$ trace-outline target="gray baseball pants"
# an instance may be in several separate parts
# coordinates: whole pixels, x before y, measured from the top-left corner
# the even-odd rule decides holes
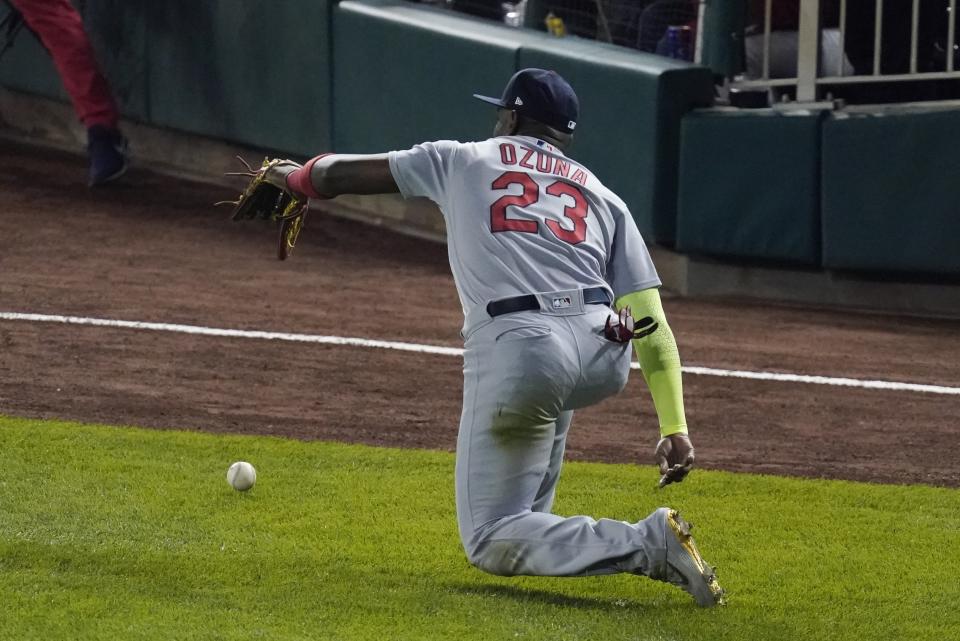
[[[626,385],[631,353],[630,345],[609,342],[601,331],[612,310],[602,305],[575,305],[573,309],[550,313],[534,311],[508,314],[487,321],[466,335],[464,363],[464,402],[458,438],[456,468],[456,497],[459,532],[469,561],[480,569],[498,575],[580,576],[624,572],[648,574],[666,560],[665,519],[655,513],[636,524],[607,519],[595,520],[586,516],[561,517],[550,513],[563,460],[566,439],[574,409],[586,407],[620,391]]]

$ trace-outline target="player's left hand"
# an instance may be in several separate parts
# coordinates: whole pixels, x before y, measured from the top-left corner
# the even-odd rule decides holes
[[[657,444],[655,451],[655,457],[660,470],[661,476],[658,487],[662,488],[671,483],[682,481],[691,470],[695,459],[694,449],[688,435],[679,433],[662,438]]]

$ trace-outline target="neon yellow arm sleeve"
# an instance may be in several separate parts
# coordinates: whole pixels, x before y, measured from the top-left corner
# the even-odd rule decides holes
[[[688,433],[684,410],[680,359],[674,335],[666,321],[658,289],[651,288],[621,296],[614,302],[617,310],[629,305],[636,323],[636,335],[656,327],[654,331],[632,341],[644,378],[651,393],[660,424],[660,432],[663,437],[678,433]]]

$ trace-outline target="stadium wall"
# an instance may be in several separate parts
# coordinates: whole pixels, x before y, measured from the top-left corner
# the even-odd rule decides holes
[[[692,107],[712,104],[713,91],[710,72],[701,67],[599,43],[557,38],[400,1],[261,0],[189,2],[185,0],[90,0],[83,3],[84,19],[126,117],[151,124],[304,157],[325,150],[362,153],[408,147],[428,138],[482,139],[490,133],[494,117],[489,108],[471,98],[472,92],[499,93],[506,79],[517,69],[534,65],[550,66],[571,77],[582,99],[582,135],[578,135],[573,154],[597,172],[630,206],[643,232],[653,241],[673,245],[676,214],[677,162],[681,116]],[[49,58],[33,37],[23,34],[0,65],[0,85],[62,100],[66,98]]]
[[[326,0],[299,0],[279,3],[268,0],[209,0],[202,2],[183,0],[90,0],[82,4],[84,22],[124,117],[177,130],[293,153],[310,154],[331,145],[330,3]],[[32,34],[22,33],[0,63],[0,84],[17,90],[67,100],[50,58]]]
[[[960,277],[960,160],[955,152],[960,144],[960,105],[851,107],[838,111],[708,109],[685,115],[681,135],[677,250],[689,254],[725,259],[749,260],[805,268],[821,268],[887,276],[896,275],[933,282]]]
[[[913,274],[930,283],[960,275],[956,153],[960,108],[825,112],[701,109],[712,102],[712,76],[707,69],[602,44],[514,29],[413,4],[383,0],[208,1],[90,0],[82,4],[86,23],[126,118],[150,142],[134,148],[138,158],[181,164],[208,140],[303,157],[324,150],[366,152],[405,147],[429,138],[479,139],[487,136],[493,121],[489,108],[469,98],[472,92],[498,93],[511,72],[529,65],[555,68],[573,81],[583,101],[583,125],[571,154],[589,165],[628,202],[647,240],[704,260],[696,264],[667,259],[661,271],[676,271],[684,292],[736,293],[737,287],[776,296],[769,277],[747,277],[740,267],[755,264],[824,273]],[[66,96],[48,56],[34,38],[24,33],[0,62],[0,86],[65,102]],[[411,201],[340,198],[348,215],[413,228],[430,237],[442,235],[442,222],[432,209]],[[197,143],[164,146],[158,131],[168,131],[170,140],[193,134]],[[781,289],[822,287],[804,277]],[[694,272],[712,285],[706,288],[690,285]],[[29,122],[20,130],[37,131]]]

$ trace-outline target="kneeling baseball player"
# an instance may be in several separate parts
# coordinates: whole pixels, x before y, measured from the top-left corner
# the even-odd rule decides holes
[[[690,527],[675,510],[662,507],[637,523],[577,516],[565,518],[551,513],[573,412],[617,393],[626,385],[633,345],[658,413],[661,437],[654,453],[661,469],[661,486],[684,479],[695,459],[684,416],[679,354],[661,305],[658,276],[635,223],[624,202],[604,186],[589,169],[565,155],[579,118],[579,102],[571,86],[555,72],[526,68],[510,78],[501,98],[476,97],[499,108],[493,137],[480,142],[429,141],[407,150],[371,155],[324,154],[301,165],[287,160],[268,163],[255,175],[298,202],[347,194],[401,193],[405,197],[429,197],[445,216],[450,264],[465,316],[464,394],[456,457],[456,500],[460,537],[471,564],[496,575],[581,576],[628,572],[671,583],[690,593],[701,607],[722,603],[723,595],[712,568],[703,561],[690,535]]]

